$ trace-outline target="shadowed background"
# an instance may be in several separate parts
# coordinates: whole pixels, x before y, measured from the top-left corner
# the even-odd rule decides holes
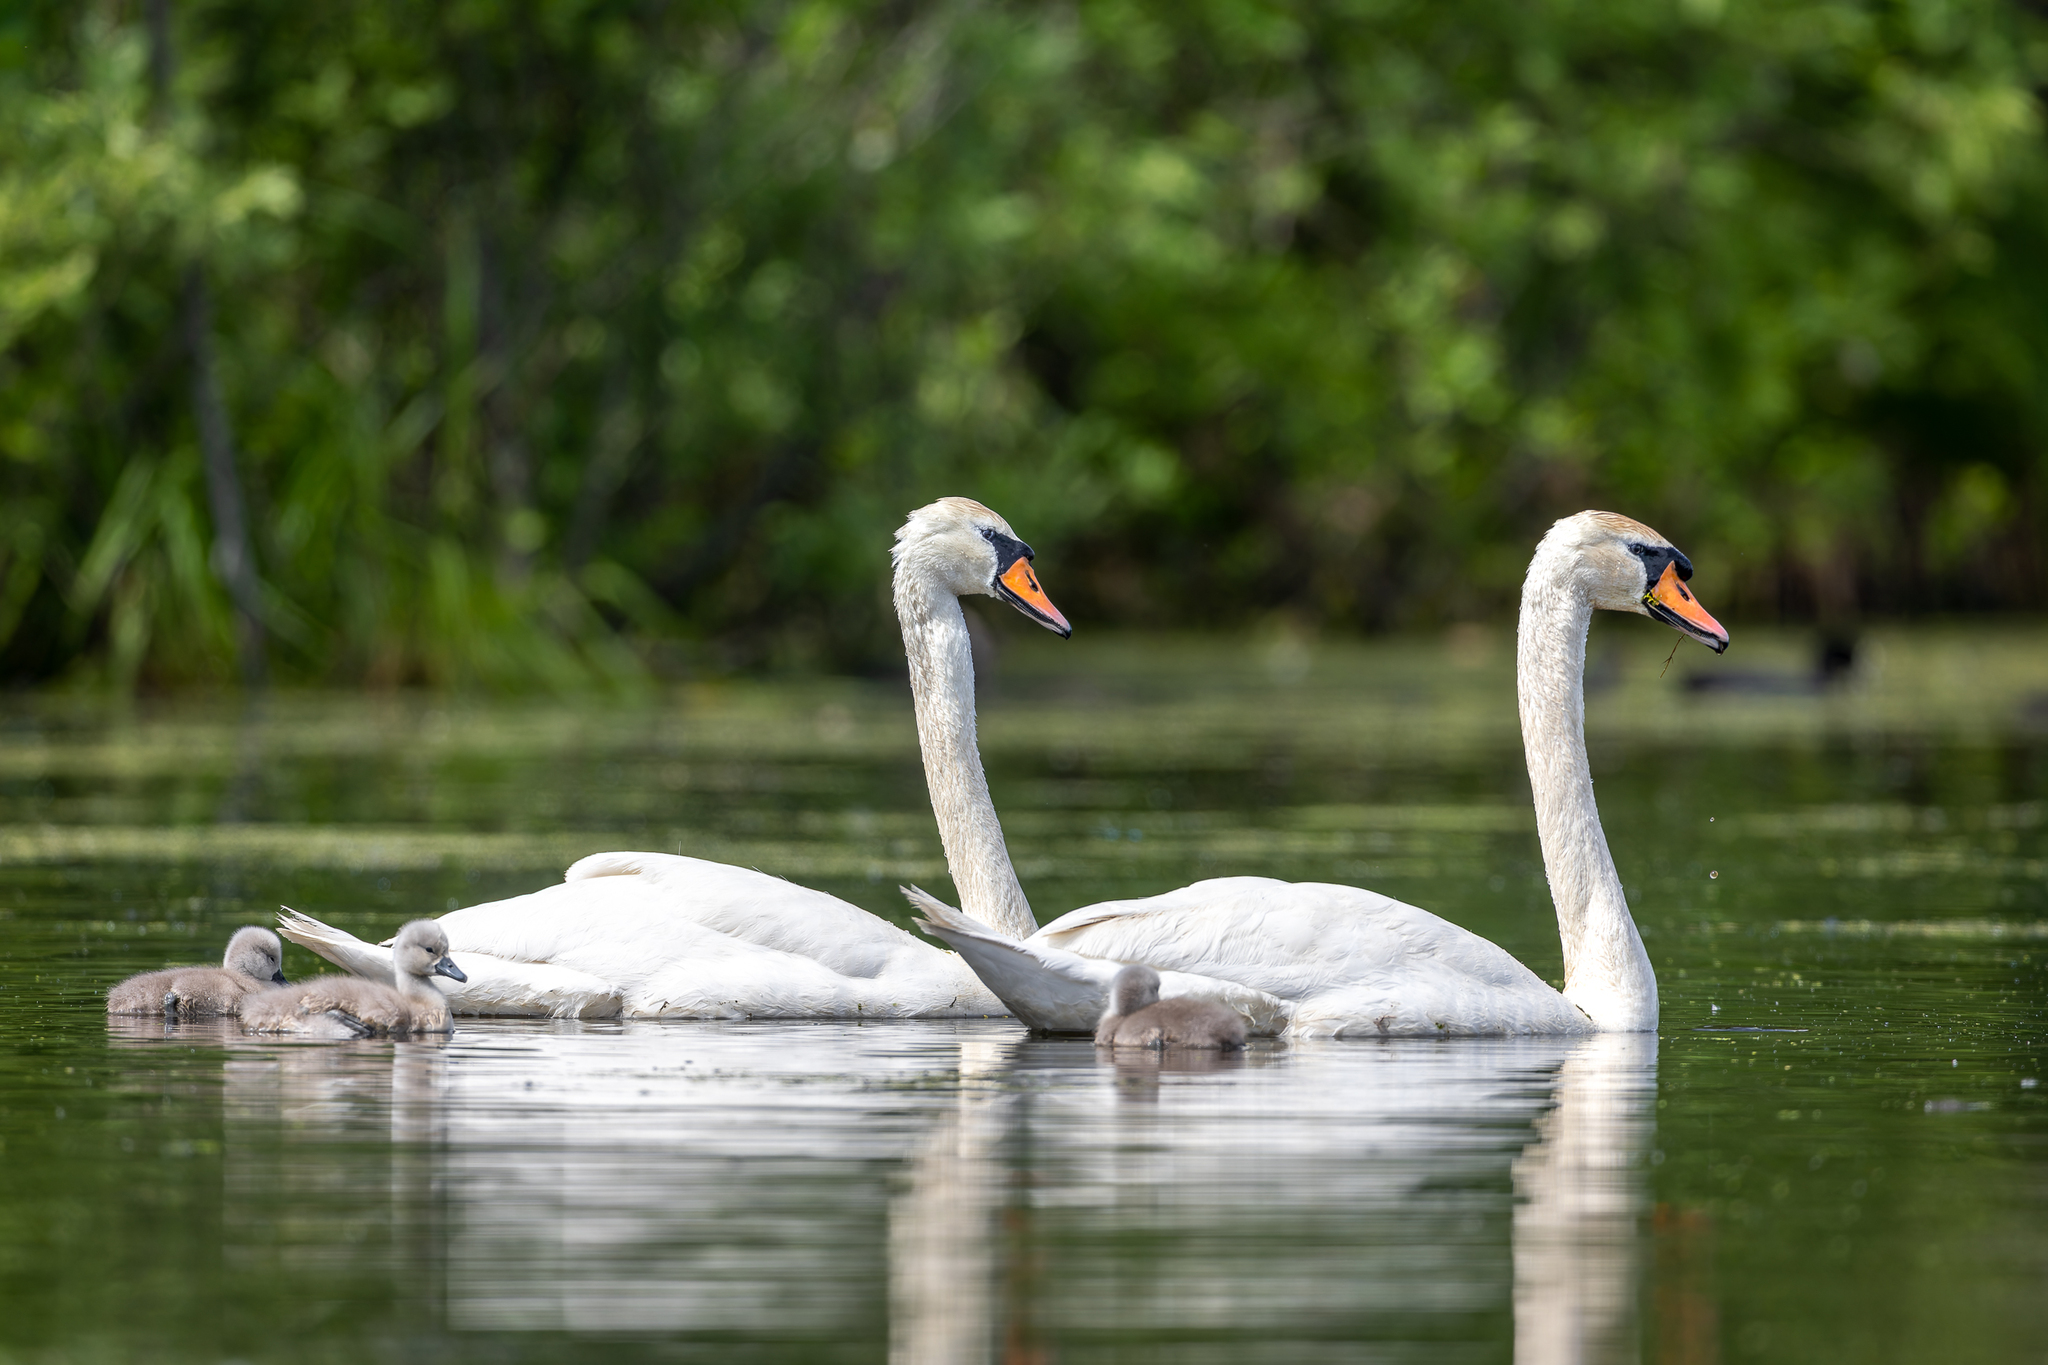
[[[573,688],[740,667],[896,667],[883,548],[906,509],[946,492],[980,496],[1038,548],[1052,594],[1081,625],[1369,629],[1508,617],[1532,541],[1552,518],[1594,504],[1629,510],[1686,547],[1723,619],[1852,625],[1866,615],[2042,608],[2048,220],[2040,88],[2048,76],[2048,22],[2009,0],[1596,3],[744,3],[135,0],[11,5],[0,34],[0,676],[154,687],[229,678]]]

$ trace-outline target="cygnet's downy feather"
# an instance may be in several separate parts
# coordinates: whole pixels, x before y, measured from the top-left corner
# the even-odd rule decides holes
[[[1160,973],[1142,963],[1122,967],[1111,982],[1110,1002],[1100,1021],[1094,1038],[1097,1046],[1206,1049],[1239,1049],[1246,1046],[1246,1022],[1238,1013],[1212,1001],[1182,997],[1160,1001]]]
[[[245,996],[270,986],[288,984],[281,970],[282,950],[277,934],[259,926],[247,926],[237,931],[229,941],[221,967],[196,966],[165,969],[128,978],[108,991],[107,1012],[119,1015],[169,1015],[187,1018],[235,1014]]]
[[[460,982],[467,978],[449,957],[446,932],[435,920],[411,921],[399,931],[391,951],[396,986],[389,986],[352,976],[320,976],[295,986],[261,992],[242,1001],[241,1018],[245,1031],[327,1038],[446,1033],[453,1027],[446,1001],[429,979],[436,974]]]

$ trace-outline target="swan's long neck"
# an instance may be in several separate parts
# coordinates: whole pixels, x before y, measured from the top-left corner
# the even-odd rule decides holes
[[[1630,912],[1599,820],[1585,745],[1583,680],[1586,643],[1593,607],[1577,576],[1576,558],[1564,547],[1546,540],[1531,565],[1523,596],[1518,637],[1518,683],[1521,721],[1543,855],[1562,940],[1565,975],[1563,994],[1604,1032],[1655,1030],[1658,1016],[1657,988],[1653,970]]]
[[[894,596],[905,645],[923,763],[946,858],[963,911],[998,931],[1023,939],[1038,927],[1015,873],[989,792],[978,749],[970,640],[959,599],[951,590],[928,581],[908,562],[896,574]]]

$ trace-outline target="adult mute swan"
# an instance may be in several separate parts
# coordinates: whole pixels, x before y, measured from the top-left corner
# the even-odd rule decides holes
[[[1002,1015],[1005,1009],[961,958],[843,900],[751,869],[659,853],[600,853],[573,864],[562,883],[522,897],[456,910],[439,918],[468,982],[440,987],[455,1011],[463,1014],[694,1018],[927,1018]],[[946,498],[912,513],[895,540],[893,595],[907,653],[920,744],[935,815],[963,905],[979,924],[1022,938],[1037,927],[1005,852],[976,745],[972,658],[960,596],[995,596],[1064,638],[1072,629],[1034,577],[1032,551],[999,515],[967,498]],[[390,944],[373,945],[289,910],[279,918],[283,934],[355,974],[390,981]]]
[[[1216,999],[1244,1013],[1254,1031],[1341,1037],[1648,1031],[1656,1028],[1657,984],[1600,826],[1584,742],[1583,667],[1591,613],[1597,608],[1646,614],[1721,652],[1729,636],[1685,586],[1693,567],[1664,537],[1631,518],[1591,510],[1560,521],[1544,536],[1529,567],[1521,604],[1517,660],[1521,721],[1542,849],[1562,940],[1566,986],[1557,992],[1502,948],[1430,913],[1357,887],[1244,877],[1207,880],[1160,896],[1078,908],[1019,942],[913,889],[906,889],[929,931],[955,946],[1017,1017],[1043,1031],[1084,1032],[1094,1029],[1114,977],[1125,963],[1142,963],[1167,973],[1166,994]]]

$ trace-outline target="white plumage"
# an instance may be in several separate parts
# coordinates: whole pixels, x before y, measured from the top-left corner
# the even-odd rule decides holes
[[[1595,607],[1650,614],[1721,650],[1727,635],[1681,585],[1691,565],[1649,527],[1608,513],[1584,513],[1557,523],[1537,551],[1525,587],[1517,658],[1523,729],[1541,839],[1564,947],[1566,988],[1556,992],[1501,948],[1430,913],[1360,888],[1245,877],[1208,880],[1162,896],[1085,907],[1038,930],[1007,853],[976,749],[972,663],[959,595],[996,594],[1063,635],[1067,625],[1036,585],[1026,549],[992,511],[960,498],[915,512],[897,537],[895,585],[928,784],[961,910],[912,891],[927,927],[960,951],[945,954],[847,902],[757,872],[670,854],[604,853],[577,863],[561,886],[442,917],[468,986],[445,990],[456,1012],[601,1017],[947,1018],[1010,1012],[1043,1031],[1090,1032],[1104,1009],[1111,978],[1128,961],[1160,970],[1162,996],[1210,998],[1239,1012],[1252,1033],[1343,1038],[1653,1030],[1657,987],[1601,831],[1584,749],[1582,680],[1586,634]],[[389,954],[301,915],[286,916],[282,932],[351,971],[388,978]]]
[[[1594,608],[1634,611],[1666,621],[1719,651],[1727,635],[1681,585],[1691,565],[1650,528],[1614,514],[1589,512],[1558,522],[1539,547],[1526,581],[1517,654],[1525,752],[1565,958],[1566,987],[1556,991],[1500,947],[1431,913],[1361,888],[1248,877],[1214,878],[1162,895],[1077,909],[1018,941],[920,892],[907,891],[929,930],[956,947],[1019,1018],[1045,1032],[1089,1032],[1106,1006],[1110,981],[1124,963],[1143,963],[1162,972],[1162,997],[1200,996],[1238,1009],[1251,1032],[1309,1037],[1454,1036],[1651,1030],[1657,1025],[1656,983],[1601,830],[1584,746],[1582,681],[1586,635]]]
[[[836,897],[753,870],[677,855],[631,852],[594,854],[570,867],[563,883],[531,894],[451,912],[440,919],[467,984],[436,980],[456,1013],[594,1018],[954,1018],[1002,1015],[1006,1009],[961,958]],[[1019,936],[1036,927],[1007,858],[975,746],[971,655],[960,594],[1001,596],[1032,619],[1064,635],[1068,625],[1035,582],[1028,550],[998,515],[967,499],[949,498],[915,512],[896,537],[895,587],[927,773],[943,842],[954,863],[983,870],[958,876],[970,907]],[[279,918],[282,934],[354,974],[390,981],[390,944],[376,945],[289,910]]]
[[[755,871],[694,858],[648,853],[601,853],[577,862],[563,883],[527,895],[458,910],[440,917],[468,984],[436,981],[455,1013],[575,1018],[982,1017],[1007,1012],[960,958],[836,897]],[[390,947],[369,944],[305,916],[281,916],[281,932],[355,974],[390,979]]]
[[[1046,1032],[1091,1032],[1106,1005],[1109,984],[1123,963],[1145,963],[1162,973],[1161,998],[1200,996],[1239,1010],[1253,1034],[1305,1037],[1462,1036],[1589,1031],[1593,1026],[1579,1010],[1502,948],[1432,914],[1359,887],[1236,876],[1203,881],[1156,897],[1098,904],[1065,915],[1021,942],[1004,939],[928,898],[914,900],[934,932],[955,946],[1019,1018]]]

